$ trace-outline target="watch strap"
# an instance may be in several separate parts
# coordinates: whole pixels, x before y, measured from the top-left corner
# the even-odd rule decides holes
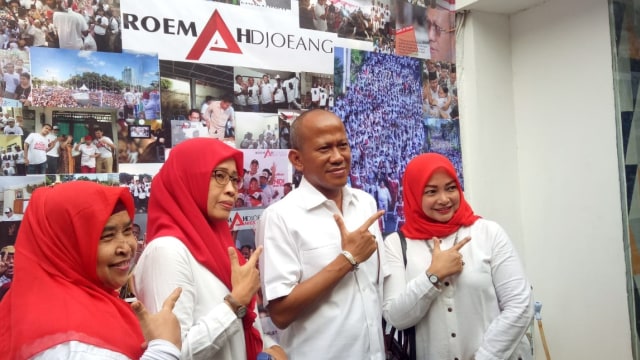
[[[353,267],[352,270],[357,270],[359,265],[353,256],[349,251],[344,250],[343,249],[342,254],[352,266]]]
[[[224,301],[228,303],[232,308],[232,309],[238,318],[243,318],[246,314],[247,310],[246,306],[243,305],[237,302],[231,295],[232,294],[228,294],[224,297]]]

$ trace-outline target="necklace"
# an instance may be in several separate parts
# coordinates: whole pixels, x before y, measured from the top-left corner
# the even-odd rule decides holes
[[[430,245],[429,240],[425,240],[425,242],[431,254],[433,253],[433,248],[431,244]],[[454,241],[452,247],[456,245],[458,241],[458,237],[459,229],[458,229],[455,234],[455,236]]]

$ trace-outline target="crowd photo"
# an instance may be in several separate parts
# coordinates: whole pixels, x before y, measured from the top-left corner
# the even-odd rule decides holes
[[[42,47],[111,52],[122,52],[120,9],[120,0],[1,0],[0,5],[0,45],[2,49],[27,49],[31,47]]]
[[[361,58],[362,62],[358,65],[352,62],[351,66],[357,66],[357,75],[351,78],[347,74],[337,77],[336,83],[340,88],[333,111],[343,120],[349,137],[352,155],[352,164],[350,176],[350,183],[352,187],[363,190],[373,195],[378,202],[378,207],[387,212],[380,222],[384,233],[396,231],[399,225],[403,224],[401,197],[398,183],[410,158],[424,151],[423,115],[421,109],[414,104],[422,102],[421,78],[422,68],[420,59],[345,49],[336,49],[336,55],[344,62],[351,61],[352,56]]]

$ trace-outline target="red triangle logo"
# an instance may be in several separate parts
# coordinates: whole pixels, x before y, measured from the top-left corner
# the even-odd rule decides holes
[[[241,226],[245,224],[244,223],[241,217],[239,212],[237,212],[234,217],[229,227],[231,228],[229,229],[233,229],[237,226]]]
[[[216,9],[185,59],[189,60],[199,60],[202,55],[209,45],[212,43],[212,46],[208,50],[241,54],[242,52],[222,18]]]

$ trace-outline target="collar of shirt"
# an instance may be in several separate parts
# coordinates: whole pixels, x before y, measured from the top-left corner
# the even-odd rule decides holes
[[[303,207],[309,210],[315,207],[323,205],[325,202],[329,201],[326,197],[311,184],[307,181],[304,175],[298,188],[299,190],[305,192],[305,196],[302,197],[303,201]],[[348,205],[353,201],[357,201],[357,195],[347,186],[342,187],[343,201],[343,206]]]

